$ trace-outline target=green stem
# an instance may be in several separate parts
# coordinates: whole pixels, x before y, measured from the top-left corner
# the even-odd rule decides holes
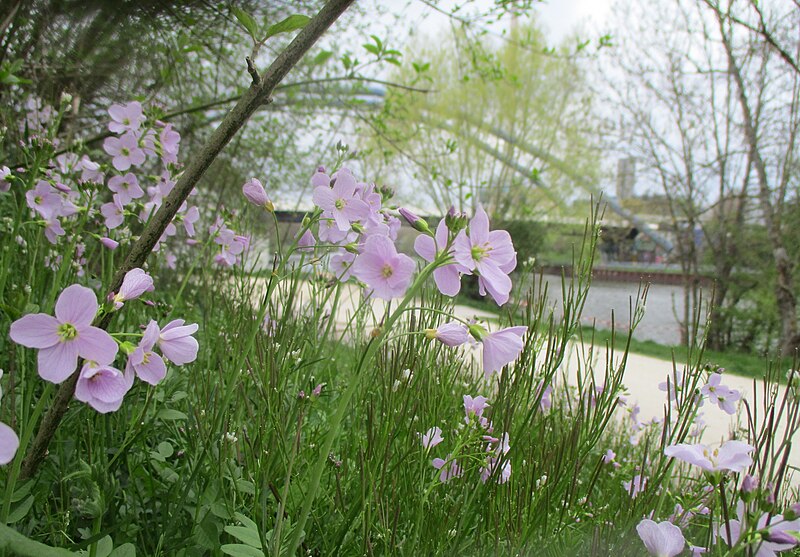
[[[288,555],[295,555],[300,544],[300,539],[317,493],[324,467],[333,444],[337,437],[344,417],[350,410],[350,402],[360,387],[364,375],[361,371],[372,359],[388,334],[395,322],[414,297],[425,281],[441,263],[441,259],[437,258],[423,269],[410,287],[402,301],[395,310],[388,318],[381,330],[380,334],[369,343],[355,371],[355,375],[350,382],[346,391],[342,394],[335,412],[330,421],[331,425],[311,474],[309,485],[304,502],[288,545]]]

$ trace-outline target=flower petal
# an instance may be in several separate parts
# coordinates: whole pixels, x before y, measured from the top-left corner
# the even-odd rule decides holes
[[[51,347],[59,342],[58,329],[60,323],[55,317],[42,313],[26,315],[12,323],[10,329],[9,334],[12,340],[18,344],[31,348],[37,348],[39,349]]]
[[[97,312],[98,307],[96,295],[91,289],[77,284],[73,284],[62,291],[56,303],[55,310],[55,315],[59,322],[64,323],[70,323],[79,328],[91,324]]]
[[[83,358],[104,365],[112,363],[118,351],[118,345],[110,335],[105,331],[96,327],[90,326],[80,331],[78,337],[74,342],[77,346],[78,354]]]
[[[39,350],[38,357],[38,374],[45,380],[58,384],[62,382],[70,376],[76,369],[78,357],[78,348],[75,340],[66,342],[60,342],[51,347]]]
[[[11,427],[4,423],[0,422],[0,465],[5,465],[13,460],[19,445],[19,439],[17,435]]]

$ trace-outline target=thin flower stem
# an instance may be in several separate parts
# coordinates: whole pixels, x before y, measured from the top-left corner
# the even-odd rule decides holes
[[[164,231],[214,160],[257,110],[270,100],[270,95],[291,69],[295,67],[316,42],[355,0],[329,0],[276,58],[264,74],[259,84],[250,86],[211,135],[196,157],[190,160],[174,187],[145,228],[111,282],[108,291],[118,291],[127,272],[144,264]],[[51,440],[59,426],[73,397],[82,361],[70,377],[60,385],[52,404],[42,420],[33,443],[25,456],[22,467],[21,478],[29,478],[34,474],[45,457]],[[108,327],[111,319],[107,315],[96,320],[94,325],[104,330]],[[55,297],[54,291],[51,296],[51,304]]]
[[[409,304],[425,281],[440,264],[440,260],[436,259],[422,269],[403,299],[391,315],[387,319],[377,337],[371,340],[362,356],[346,391],[342,394],[335,412],[329,421],[330,427],[311,474],[303,505],[300,512],[289,542],[287,554],[292,555],[296,554],[300,539],[318,490],[323,470],[332,446],[338,435],[344,417],[350,409],[350,402],[355,394],[359,390],[364,375],[362,371],[371,360],[388,335],[393,325]]]

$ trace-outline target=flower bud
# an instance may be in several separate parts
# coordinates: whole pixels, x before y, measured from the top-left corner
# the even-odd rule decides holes
[[[426,221],[407,209],[403,208],[399,208],[398,211],[403,218],[416,230],[424,233],[431,234],[430,229]]]
[[[467,227],[468,221],[467,214],[456,212],[455,207],[451,206],[445,218],[445,223],[448,229],[451,233],[456,234]]]
[[[753,477],[749,474],[746,474],[742,481],[741,488],[741,492],[743,496],[747,499],[751,499],[753,494],[755,493],[758,488],[759,484],[758,478]]]
[[[102,245],[108,249],[113,251],[114,250],[119,246],[118,242],[110,238],[106,237],[101,237],[99,240]]]
[[[254,178],[247,182],[241,187],[244,195],[248,201],[257,206],[265,208],[269,212],[274,212],[274,206],[268,197],[264,188],[260,181]]]

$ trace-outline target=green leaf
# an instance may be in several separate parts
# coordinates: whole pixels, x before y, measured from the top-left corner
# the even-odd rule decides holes
[[[259,549],[254,548],[250,546],[242,544],[226,544],[221,546],[222,552],[233,557],[264,557],[263,552]]]
[[[231,9],[234,15],[247,31],[255,41],[258,34],[258,25],[254,18],[250,14],[235,6],[232,6]]]
[[[241,526],[226,526],[223,530],[240,541],[252,547],[260,549],[262,546],[260,537],[257,530]]]
[[[363,48],[369,52],[377,56],[380,55],[380,49],[375,45],[368,43],[367,43],[363,45]]]
[[[113,539],[108,535],[98,541],[96,545],[96,557],[109,557],[113,549]]]
[[[9,524],[13,524],[24,518],[30,510],[33,504],[35,496],[31,495],[11,512],[8,516],[6,523]]]
[[[248,517],[237,511],[234,515],[236,519],[240,522],[246,527],[257,531],[258,527],[256,523]]]
[[[136,557],[136,550],[134,545],[130,543],[126,543],[120,546],[119,546],[113,550],[109,557]]]
[[[313,61],[313,65],[321,65],[325,63],[333,54],[333,52],[324,50],[317,54]]]
[[[163,421],[183,421],[188,420],[188,416],[184,413],[177,410],[164,408],[159,411],[156,416],[159,419]]]
[[[282,33],[292,32],[293,31],[304,28],[310,20],[310,17],[298,14],[294,14],[279,22],[269,27],[264,38],[266,40],[275,35]]]
[[[6,525],[0,524],[0,553],[22,557],[75,557],[75,554],[65,549],[54,548],[29,539]]]
[[[174,451],[172,446],[168,441],[164,441],[158,444],[157,449],[159,454],[164,458],[168,458],[172,455]]]

